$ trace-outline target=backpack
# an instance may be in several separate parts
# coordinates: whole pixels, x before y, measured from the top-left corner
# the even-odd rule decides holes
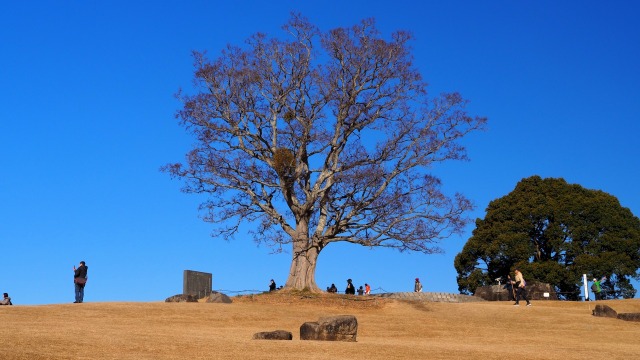
[[[597,287],[596,283],[594,283],[591,285],[591,289],[593,292],[597,292]]]

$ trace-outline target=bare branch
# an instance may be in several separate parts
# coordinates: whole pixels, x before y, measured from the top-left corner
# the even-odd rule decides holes
[[[256,33],[243,47],[228,46],[215,60],[194,52],[196,94],[180,96],[185,106],[176,115],[197,141],[196,146],[188,155],[185,164],[168,165],[164,170],[186,181],[185,192],[209,195],[202,207],[207,213],[205,220],[221,226],[220,234],[229,236],[237,232],[242,221],[256,221],[259,225],[253,238],[281,249],[283,244],[292,243],[296,262],[312,248],[314,256],[329,243],[339,241],[430,253],[439,251],[437,242],[461,230],[466,222],[464,214],[472,206],[462,195],[446,196],[440,190],[440,181],[427,172],[438,162],[467,159],[459,140],[471,132],[483,128],[487,119],[469,116],[465,110],[466,101],[456,92],[431,99],[427,98],[426,85],[414,65],[409,46],[412,36],[406,32],[395,32],[388,41],[380,36],[372,18],[350,28],[339,28],[323,33],[300,15],[295,14],[283,28],[290,38],[282,40]]]

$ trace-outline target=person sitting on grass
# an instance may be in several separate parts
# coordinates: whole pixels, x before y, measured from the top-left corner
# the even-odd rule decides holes
[[[11,299],[8,294],[8,293],[5,292],[2,300],[0,300],[0,305],[13,305],[11,301]]]

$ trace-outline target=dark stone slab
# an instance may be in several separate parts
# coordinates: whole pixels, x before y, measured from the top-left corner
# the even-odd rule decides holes
[[[592,312],[593,316],[604,317],[614,318],[618,318],[618,315],[616,311],[610,307],[606,305],[601,304],[597,304]]]
[[[319,319],[317,322],[305,322],[300,328],[300,340],[337,341],[356,342],[358,322],[354,315],[340,315],[338,316],[324,317]]]
[[[259,332],[254,334],[252,339],[255,340],[293,340],[292,333],[284,330],[274,330],[276,331],[264,332]]]
[[[210,303],[228,303],[226,304],[232,303],[232,302],[231,298],[224,294],[214,291],[208,296],[207,295],[205,302]]]
[[[478,287],[473,295],[488,301],[512,301],[513,299],[510,288],[506,288],[505,285],[493,285],[489,286]]]
[[[495,285],[478,287],[473,295],[488,301],[514,301],[513,293],[509,284],[503,284],[501,285]],[[526,289],[527,297],[531,300],[557,300],[557,294],[550,284],[532,281],[527,283]],[[549,294],[549,298],[544,296],[545,292]]]
[[[209,295],[212,291],[212,274],[210,273],[201,272],[190,270],[184,270],[183,279],[183,294],[186,294],[195,296],[198,298],[203,298]]]
[[[640,322],[640,313],[619,313],[617,316],[617,318],[622,320],[629,321]]]
[[[527,282],[526,291],[527,289],[527,294],[530,300],[558,300],[558,298],[555,290],[551,284],[534,281],[530,281],[532,282]],[[549,297],[544,297],[545,292],[549,294]]]
[[[198,300],[195,296],[187,294],[177,294],[166,299],[165,302],[198,302]]]

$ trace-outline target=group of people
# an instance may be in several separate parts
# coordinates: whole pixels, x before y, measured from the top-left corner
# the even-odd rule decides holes
[[[532,305],[527,295],[526,288],[526,282],[520,270],[515,268],[515,280],[511,279],[509,274],[507,284],[510,289],[511,294],[515,302],[514,306],[519,306],[521,298],[526,301],[527,307]],[[75,298],[74,303],[82,303],[84,300],[84,290],[88,277],[88,268],[83,260],[79,262],[79,267],[73,266],[74,276]],[[608,279],[604,276],[599,280],[593,278],[593,283],[591,288],[595,296],[595,300],[602,300],[602,284]],[[351,279],[347,279],[347,285],[345,290],[345,294],[356,295],[356,290]],[[357,291],[358,295],[369,295],[371,290],[370,285],[366,282],[364,286],[360,286]],[[0,301],[0,305],[12,305],[11,299],[6,291]],[[414,288],[414,292],[422,292],[422,285],[419,278],[415,278]],[[274,280],[270,279],[269,292],[274,291],[278,289]],[[327,292],[334,293],[338,292],[336,285],[332,283],[330,287],[327,287]]]
[[[347,286],[345,290],[345,294],[349,294],[356,295],[356,290],[353,284],[352,279],[347,279]],[[369,295],[371,290],[369,283],[365,283],[364,286],[360,286],[357,291],[358,295]],[[422,285],[420,282],[419,278],[415,278],[414,289],[415,292],[422,292]],[[336,285],[332,283],[330,287],[327,287],[327,292],[332,293],[337,293],[338,291]]]
[[[347,279],[347,285],[345,290],[344,293],[347,294],[355,295],[356,293],[356,289],[353,283],[352,279]],[[358,295],[369,295],[371,291],[370,285],[367,283],[365,283],[364,286],[360,286],[357,291]],[[327,287],[327,292],[332,293],[337,293],[338,291],[337,287],[333,282],[330,287]]]
[[[515,301],[515,306],[518,306],[521,299],[525,299],[527,306],[531,306],[529,299],[526,292],[526,282],[524,279],[522,274],[519,269],[515,269],[515,280],[512,280],[509,275],[508,278],[507,286],[511,289],[513,298]],[[607,281],[607,277],[603,276],[600,280],[594,277],[592,281],[591,289],[594,294],[596,300],[604,300],[604,292],[602,287],[603,283]]]
[[[270,292],[281,289],[282,287],[283,286],[278,287],[273,279],[270,280],[269,288],[269,292]]]
[[[527,307],[532,305],[527,295],[526,288],[526,282],[520,270],[515,268],[515,280],[511,279],[510,274],[508,277],[507,285],[515,302],[514,306],[518,306],[521,299],[526,301]],[[79,267],[73,266],[74,276],[75,298],[74,303],[82,303],[84,300],[84,290],[88,277],[88,268],[83,260],[79,262]],[[599,280],[593,278],[591,289],[594,292],[595,300],[602,300],[602,285],[608,278],[603,277]],[[347,279],[347,285],[345,290],[345,294],[356,295],[356,290],[351,279]],[[371,290],[370,285],[366,282],[364,286],[360,286],[357,291],[358,295],[369,295]],[[11,299],[6,291],[0,301],[0,305],[12,305]],[[414,292],[422,292],[422,285],[419,278],[415,278],[414,288]],[[274,291],[278,289],[274,280],[270,279],[269,292]],[[338,292],[336,285],[332,283],[330,287],[327,287],[327,292],[334,293]]]
[[[270,292],[281,289],[284,287],[282,286],[278,287],[273,279],[270,280],[269,288],[269,292]]]

